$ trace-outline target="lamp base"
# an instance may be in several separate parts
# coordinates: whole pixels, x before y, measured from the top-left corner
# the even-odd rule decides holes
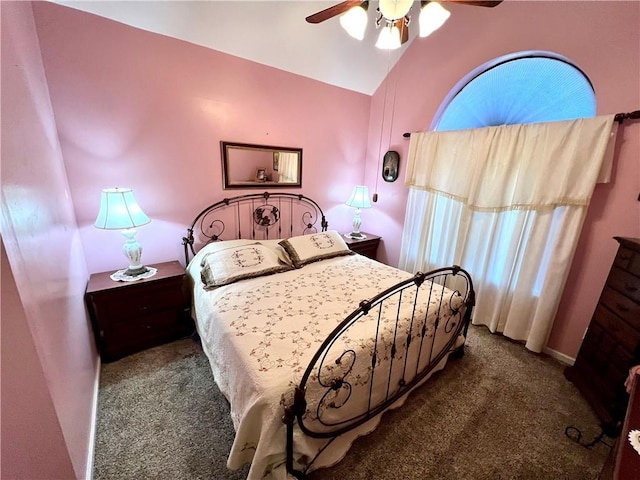
[[[349,233],[345,233],[344,236],[346,238],[360,240],[365,239],[368,237],[366,235],[360,232],[351,232]]]
[[[113,273],[110,277],[113,281],[134,281],[141,280],[152,277],[157,273],[157,269],[152,267],[142,267],[141,269],[137,269],[130,273],[130,269],[125,269],[119,270]]]
[[[139,266],[141,267],[132,268],[130,267],[125,270],[125,274],[129,276],[133,276],[133,277],[141,275],[149,271],[149,268],[145,266]]]

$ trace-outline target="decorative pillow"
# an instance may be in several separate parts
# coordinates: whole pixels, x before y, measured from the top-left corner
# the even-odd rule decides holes
[[[293,263],[286,250],[278,243],[282,240],[278,239],[273,239],[271,240],[257,240],[257,242],[270,248],[276,252],[281,262],[290,266],[294,267]]]
[[[268,275],[293,269],[293,267],[281,261],[276,251],[268,246],[256,243],[231,247],[206,254],[202,259],[201,279],[205,286],[211,288],[229,284],[244,279]]]
[[[336,231],[329,231],[318,233],[305,235],[294,237],[281,241],[280,244],[288,254],[297,269],[309,263],[334,257],[355,254],[348,247],[340,234]]]

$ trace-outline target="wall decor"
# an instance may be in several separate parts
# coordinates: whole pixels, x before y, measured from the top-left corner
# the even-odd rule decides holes
[[[398,178],[399,170],[399,162],[400,158],[398,152],[394,151],[389,151],[383,156],[382,174],[382,178],[387,182],[394,182]]]
[[[265,188],[265,184],[269,187],[301,187],[302,159],[302,148],[283,147],[221,141],[222,166],[224,189],[243,188]]]

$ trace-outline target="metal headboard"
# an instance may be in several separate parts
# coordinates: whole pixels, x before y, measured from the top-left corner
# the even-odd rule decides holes
[[[194,256],[196,252],[195,245],[198,241],[199,248],[214,241],[238,239],[276,239],[327,230],[328,226],[324,213],[316,201],[301,194],[271,192],[260,193],[255,193],[226,198],[207,207],[198,214],[187,231],[187,236],[182,239],[185,255],[185,262],[189,263],[189,253]]]

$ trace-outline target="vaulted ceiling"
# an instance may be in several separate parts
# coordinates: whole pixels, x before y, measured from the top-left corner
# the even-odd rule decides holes
[[[315,25],[305,22],[306,17],[339,2],[334,1],[80,1],[55,0],[57,3],[111,19],[141,29],[173,37],[351,90],[372,95],[393,65],[416,36],[416,28],[410,29],[410,39],[400,50],[385,51],[375,48],[377,33],[374,25],[377,2],[370,2],[369,11],[370,25],[362,42],[348,36],[336,18]],[[419,1],[414,6],[416,21]],[[452,11],[460,6],[452,5]]]

